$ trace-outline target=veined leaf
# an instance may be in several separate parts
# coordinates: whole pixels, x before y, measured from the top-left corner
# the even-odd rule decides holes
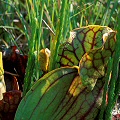
[[[78,75],[77,70],[76,68],[62,68],[54,70],[49,73],[48,73],[42,78],[38,81],[36,83],[22,100],[18,108],[16,115],[15,120],[61,120],[84,120],[82,119],[89,120],[93,120],[96,116],[99,110],[102,100],[102,90],[104,82],[102,80],[97,81],[96,85],[93,90],[93,91],[88,92],[86,87],[83,86],[81,80],[80,76]]]
[[[93,49],[99,48],[103,46],[104,42],[104,41],[106,38],[105,33],[109,33],[107,32],[112,31],[112,29],[106,26],[92,25],[90,25],[88,26],[75,29],[74,30],[70,32],[70,38],[63,44],[61,46],[59,50],[58,58],[56,67],[64,66],[68,66],[79,65],[79,62],[83,55]],[[104,40],[103,38],[104,36]]]
[[[87,86],[90,90],[92,90],[96,83],[97,79],[104,76],[105,74],[105,65],[106,65],[109,58],[110,57],[112,57],[114,50],[115,46],[115,42],[116,38],[115,39],[116,34],[117,33],[110,28],[106,26],[92,25],[90,25],[86,27],[82,27],[74,30],[70,33],[70,37],[67,42],[62,45],[61,45],[59,53],[59,58],[57,62],[57,67],[62,66],[69,66],[78,65],[80,66],[79,71],[79,73],[81,77],[83,85]]]
[[[95,85],[97,80],[102,77],[105,76],[105,68],[108,62],[109,58],[113,56],[114,51],[115,47],[115,42],[116,40],[115,35],[116,37],[116,32],[111,30],[111,31],[107,33],[106,32],[104,37],[103,39],[104,43],[103,43],[102,47],[91,50],[87,53],[83,55],[82,59],[80,60],[79,67],[79,74],[80,74],[83,85],[88,86],[86,87],[90,90],[92,90]]]
[[[74,78],[78,73],[78,69],[74,68],[75,67],[69,68],[65,67],[67,68],[62,68],[54,70],[48,73],[35,83],[35,84],[31,89],[26,95],[21,102],[18,108],[16,115],[15,120],[29,120],[27,119],[36,120],[49,120],[50,117],[52,117],[56,110],[59,106],[59,105],[62,101],[66,95],[67,92]],[[30,110],[29,108],[30,106]]]
[[[73,81],[64,99],[63,99],[55,113],[52,115],[52,119],[50,116],[49,120],[93,120],[95,119],[100,108],[100,107],[102,100],[102,91],[103,85],[104,83],[102,79],[98,81],[97,81],[96,85],[93,90],[88,92],[86,87],[83,86],[82,83],[80,76],[76,76]],[[43,120],[45,120],[44,118]]]
[[[95,26],[89,26],[74,30],[75,35],[64,44],[60,48],[58,66],[67,66],[65,67],[56,69],[48,73],[35,83],[34,85],[28,92],[21,102],[16,113],[15,120],[72,120],[94,120],[96,117],[101,105],[103,88],[104,84],[105,68],[107,64],[109,57],[113,56],[115,43],[116,37],[115,39],[116,32],[111,29],[107,27],[93,25]],[[70,67],[70,66],[78,65],[79,63],[79,67]]]

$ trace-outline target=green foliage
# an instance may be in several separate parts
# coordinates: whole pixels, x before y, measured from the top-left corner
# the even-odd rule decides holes
[[[99,120],[103,120],[104,116],[104,114],[106,107],[106,96],[108,92],[108,85],[110,81],[110,76],[112,68],[112,64],[113,62],[111,58],[110,58],[108,63],[107,74],[105,78],[105,81],[104,90],[102,102],[101,109],[99,116]]]
[[[111,77],[109,86],[108,97],[108,104],[106,108],[106,112],[105,119],[110,119],[108,120],[112,119],[112,111],[114,107],[117,100],[118,96],[120,92],[120,81],[119,72],[120,72],[119,68],[120,70],[119,66],[120,52],[120,46],[119,48],[120,42],[120,35],[119,37],[120,32],[120,28],[118,26],[117,31],[118,29],[117,39],[115,53],[113,59],[113,63]],[[120,25],[120,22],[117,24]]]
[[[107,89],[109,93],[109,102],[106,108],[105,101],[105,96],[103,102],[103,106],[107,116],[111,116],[111,112],[114,106],[120,92],[120,84],[119,80],[120,76],[118,74],[119,70],[118,69],[119,56],[120,34],[120,4],[118,0],[75,0],[77,1],[71,0],[62,0],[64,1],[58,0],[59,1],[53,0],[19,0],[21,1],[15,0],[1,0],[0,3],[1,7],[0,8],[0,41],[6,41],[8,45],[17,45],[19,49],[18,43],[16,42],[20,36],[16,36],[16,31],[19,31],[20,35],[25,35],[26,39],[27,39],[29,52],[28,53],[28,62],[26,71],[26,75],[24,81],[24,88],[23,95],[27,95],[26,94],[34,83],[36,81],[43,75],[43,71],[40,69],[40,65],[38,57],[39,57],[39,51],[43,48],[48,48],[51,50],[51,54],[49,66],[49,71],[55,69],[55,63],[59,57],[58,52],[61,44],[66,41],[69,36],[69,31],[75,28],[84,26],[89,25],[95,25],[95,24],[108,26],[113,29],[118,31],[117,36],[117,42],[116,46],[115,55],[113,59],[112,70],[112,77],[110,80],[109,89]],[[13,20],[17,17],[22,24],[22,28],[14,25]],[[108,81],[110,70],[106,78]],[[28,14],[24,17],[25,12]],[[106,85],[105,89],[108,87]]]
[[[26,1],[28,14],[29,22],[30,20],[31,35],[30,35],[28,40],[29,52],[28,57],[29,55],[28,61],[28,65],[26,70],[26,74],[24,82],[24,90],[23,94],[24,96],[29,89],[30,89],[34,82],[34,81],[38,80],[41,76],[42,72],[40,69],[39,57],[39,53],[42,48],[42,24],[43,12],[45,1],[42,1],[40,2],[36,0],[32,0],[34,1]],[[35,51],[37,51],[37,54],[35,54]]]
[[[58,18],[57,22],[58,26],[56,28],[56,34],[52,39],[50,48],[51,52],[52,50],[50,60],[50,65],[49,69],[50,71],[54,69],[55,69],[55,63],[57,60],[59,48],[60,44],[64,42],[66,38],[67,30],[69,27],[68,25],[67,27],[69,20],[69,2],[66,0],[64,1],[63,1],[61,5],[61,9],[59,13],[60,17],[61,18]]]
[[[70,42],[66,42],[61,46],[64,46],[60,49],[62,52],[59,59],[61,62],[60,66],[61,68],[53,70],[49,72],[39,79],[31,88],[24,97],[20,104],[16,113],[15,119],[18,120],[22,119],[25,120],[30,119],[35,120],[39,118],[43,120],[49,119],[53,120],[58,119],[56,120],[64,119],[62,120],[76,119],[74,118],[80,119],[84,119],[88,120],[91,119],[95,119],[97,115],[101,105],[102,99],[103,88],[105,80],[105,66],[106,68],[108,63],[109,57],[112,57],[115,49],[116,36],[116,32],[105,26],[91,25],[89,26],[83,27],[75,30],[72,32],[76,33]],[[75,57],[79,61],[79,67],[74,65],[78,65],[78,64],[74,63]],[[67,66],[72,62],[74,67]],[[80,42],[82,46],[78,47],[78,46],[77,42]],[[81,58],[78,59],[77,55],[79,55],[82,54]],[[99,38],[98,36],[102,33],[102,34]],[[63,62],[61,59],[65,59]],[[30,110],[27,108],[30,106]],[[74,50],[72,52],[72,49],[76,49]]]
[[[77,74],[77,70],[78,69],[70,67],[72,68],[62,68],[54,70],[50,72],[43,77],[39,80],[36,83],[32,88],[30,92],[26,94],[28,96],[25,96],[23,101],[20,106],[16,115],[16,118],[14,119],[18,120],[20,119],[29,120],[27,119],[35,120],[37,119],[46,120],[51,118],[55,112],[55,111],[59,106],[59,105],[64,98],[64,97],[66,94],[67,90],[68,90],[73,79]],[[27,100],[25,100],[26,98],[29,99],[30,102],[24,102]],[[30,109],[28,109],[28,106],[30,106]],[[40,111],[40,108],[44,108],[42,109]]]
[[[101,120],[106,119],[111,120],[112,118],[112,111],[115,105],[119,95],[120,91],[120,69],[119,65],[120,53],[120,46],[119,48],[120,42],[120,35],[119,37],[120,31],[120,22],[118,22],[117,28],[116,28],[118,32],[117,35],[117,40],[115,49],[115,53],[113,59],[108,62],[110,62],[108,66],[108,70],[106,78],[106,82],[104,88],[103,102],[102,105],[99,119]],[[108,103],[107,106],[105,102],[106,100],[106,93],[108,93]],[[119,17],[116,19],[120,19],[120,17]],[[105,115],[103,118],[103,114],[105,114]],[[109,86],[109,90],[108,88]]]

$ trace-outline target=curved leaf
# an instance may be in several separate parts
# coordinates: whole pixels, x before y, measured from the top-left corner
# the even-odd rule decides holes
[[[19,119],[26,120],[30,119],[33,120],[48,120],[55,112],[64,97],[65,97],[68,90],[74,78],[78,73],[78,69],[74,67],[69,68],[65,67],[67,68],[62,68],[54,70],[48,73],[35,83],[35,84],[23,99],[20,104],[17,111],[16,115],[15,120],[21,120]],[[30,106],[30,110],[29,108]]]
[[[16,113],[15,120],[38,120],[36,119],[45,120],[92,120],[96,118],[98,112],[101,105],[102,99],[102,95],[104,83],[105,68],[108,62],[108,58],[112,56],[114,51],[115,39],[115,32],[108,27],[98,26],[89,26],[74,30],[75,36],[71,39],[68,40],[65,44],[60,47],[58,66],[69,66],[78,65],[80,60],[80,67],[67,67],[56,69],[48,73],[35,83],[35,85],[29,91],[23,99],[20,104]],[[90,91],[87,90],[90,89]],[[78,74],[79,71],[79,76]]]
[[[90,51],[90,50],[98,48],[102,46],[104,42],[104,40],[102,38],[104,33],[108,33],[112,29],[106,26],[92,25],[90,25],[88,26],[75,29],[71,32],[70,33],[70,37],[67,42],[66,42],[62,45],[61,46],[59,50],[57,65],[56,65],[57,67],[64,66],[69,66],[78,65],[80,60],[85,53]]]
[[[101,80],[99,80],[93,90],[93,91],[88,92],[86,87],[83,86],[81,80],[80,76],[76,75],[78,71],[74,68],[62,68],[51,72],[50,73],[49,75],[47,74],[37,82],[36,83],[23,99],[20,104],[17,111],[16,115],[15,120],[61,120],[84,120],[82,119],[89,120],[94,120],[99,110],[102,100],[102,91],[104,82]],[[58,73],[62,75],[58,76],[56,76],[56,74],[58,75]]]
[[[79,74],[80,74],[83,85],[87,86],[89,90],[92,90],[96,83],[97,79],[102,77],[105,76],[105,68],[107,63],[109,59],[109,57],[112,57],[114,52],[115,46],[116,37],[115,39],[116,32],[111,30],[110,32],[106,33],[105,34],[103,39],[104,43],[103,43],[102,47],[101,47],[97,49],[90,50],[88,53],[84,54],[81,60],[80,59],[79,68]]]
[[[70,88],[65,97],[60,104],[56,111],[52,116],[52,119],[50,116],[50,120],[93,120],[95,119],[100,108],[100,107],[102,100],[102,90],[104,82],[103,83],[102,79],[98,81],[97,81],[96,85],[93,90],[93,91],[88,92],[86,87],[83,86],[81,80],[80,76],[76,76],[73,81],[73,82],[70,87]],[[45,120],[44,118],[43,120]]]

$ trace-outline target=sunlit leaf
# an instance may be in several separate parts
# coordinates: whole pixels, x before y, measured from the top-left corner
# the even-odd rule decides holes
[[[106,72],[105,68],[107,64],[110,57],[112,57],[115,49],[115,45],[116,37],[115,39],[116,32],[114,31],[112,31],[108,33],[107,34],[103,40],[104,42],[102,46],[100,48],[91,50],[85,54],[83,56],[81,60],[80,59],[79,68],[79,74],[80,74],[83,85],[87,86],[89,90],[92,90],[95,85],[97,80],[102,77],[105,76],[105,70]]]
[[[77,69],[73,68],[62,68],[55,70],[48,73],[42,78],[38,81],[36,83],[22,100],[18,108],[16,115],[15,120],[21,120],[19,119],[26,120],[38,120],[36,119],[45,120],[49,120],[47,119],[56,120],[62,120],[60,119],[67,120],[71,119],[80,120],[85,119],[87,120],[94,119],[96,116],[99,110],[102,100],[102,92],[104,81],[103,83],[102,79],[97,82],[92,92],[88,92],[86,87],[83,86],[81,80],[80,76],[77,73]]]
[[[59,106],[66,95],[67,92],[74,78],[78,73],[76,68],[69,68],[65,67],[67,68],[62,68],[54,70],[48,73],[39,80],[36,83],[26,95],[21,102],[16,114],[15,120],[17,120],[21,119],[26,120],[30,119],[33,120],[42,119],[47,120],[51,117],[52,117],[56,110]],[[27,108],[31,107],[30,108],[30,109]]]
[[[111,29],[107,27],[93,25],[95,26],[89,26],[74,30],[74,36],[70,37],[68,41],[62,45],[61,45],[59,53],[59,58],[57,62],[57,67],[59,66],[62,68],[58,68],[44,75],[41,79],[36,82],[23,99],[20,104],[16,113],[15,120],[21,120],[19,119],[28,120],[38,120],[36,119],[45,120],[74,120],[94,120],[98,113],[101,106],[103,89],[104,84],[105,80],[105,74],[107,63],[109,59],[113,55],[115,46],[115,42],[116,38],[115,39],[116,32]],[[70,67],[74,65],[76,67]],[[29,107],[30,105],[30,109],[28,109]]]
[[[89,26],[78,28],[70,32],[70,38],[62,45],[61,46],[59,52],[59,56],[57,61],[57,65],[56,65],[57,67],[64,66],[69,66],[78,65],[80,60],[85,53],[91,51],[89,50],[95,49],[101,47],[104,43],[103,36],[105,40],[105,38],[104,34],[107,33],[113,29],[108,28],[110,27],[105,26],[93,25],[89,25]]]

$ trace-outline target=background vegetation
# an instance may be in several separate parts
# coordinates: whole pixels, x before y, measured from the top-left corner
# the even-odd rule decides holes
[[[42,76],[42,72],[39,68],[40,64],[38,58],[39,51],[43,48],[48,48],[51,50],[51,54],[49,71],[55,69],[54,64],[57,58],[58,49],[60,44],[64,42],[69,36],[69,31],[75,28],[95,24],[108,26],[117,31],[117,40],[120,40],[120,1],[118,0],[1,0],[0,3],[1,7],[0,8],[0,45],[1,43],[0,50],[4,49],[7,45],[9,46],[14,45],[18,46],[19,50],[20,50],[21,54],[26,54],[29,56],[25,79],[24,80],[24,90],[23,94],[25,95],[30,88],[33,84],[35,80],[37,80]],[[109,69],[113,69],[115,73],[112,82],[112,86],[111,90],[113,88],[110,93],[112,97],[110,104],[111,108],[107,107],[111,111],[115,104],[111,105],[111,103],[115,103],[115,100],[118,98],[119,90],[116,82],[118,78],[114,77],[118,74],[119,50],[120,42],[117,41],[116,53],[115,58],[111,61],[113,61],[112,67]],[[37,50],[37,54],[33,53]],[[37,61],[33,62],[34,58]]]

